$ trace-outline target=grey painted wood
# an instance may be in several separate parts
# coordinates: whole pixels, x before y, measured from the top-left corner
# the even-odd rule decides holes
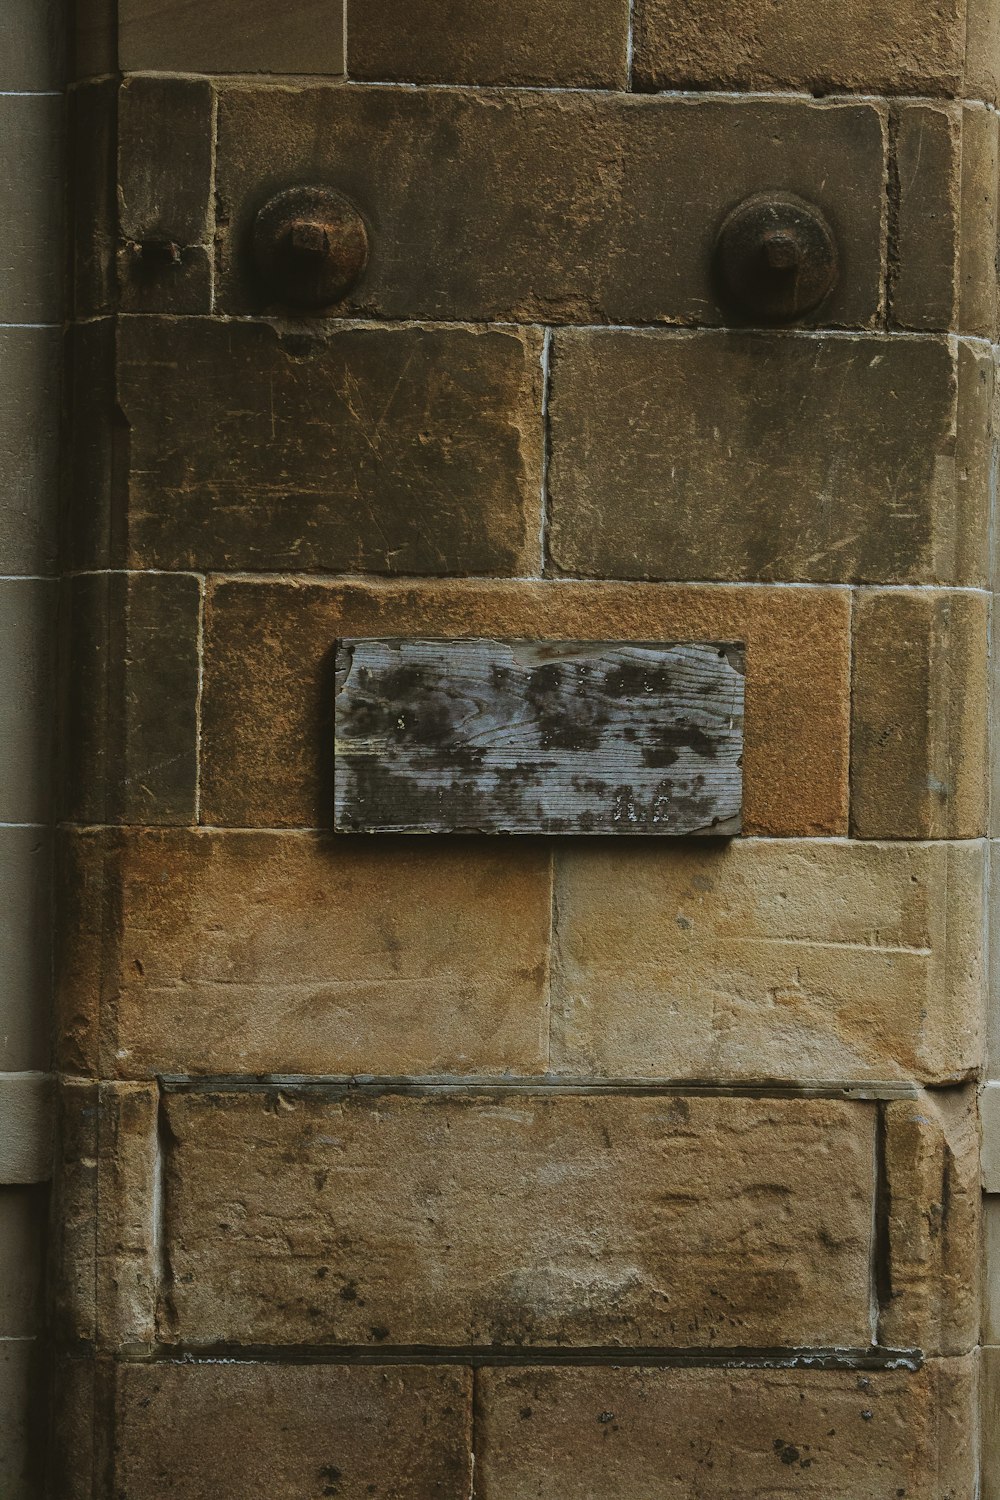
[[[734,643],[642,643],[352,639],[338,643],[336,668],[335,829],[344,832],[453,832],[647,835],[734,834],[740,831],[744,684],[743,648]]]

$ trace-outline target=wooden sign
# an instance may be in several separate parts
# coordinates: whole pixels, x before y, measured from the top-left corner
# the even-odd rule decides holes
[[[338,643],[336,664],[335,829],[344,832],[655,835],[731,835],[740,831],[744,686],[744,648],[733,643],[633,643],[416,639],[350,639]]]

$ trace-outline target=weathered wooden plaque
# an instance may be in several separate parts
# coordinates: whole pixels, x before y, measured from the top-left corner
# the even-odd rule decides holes
[[[537,642],[482,639],[347,639],[338,643],[336,663],[335,829],[344,832],[643,835],[733,835],[741,829],[744,651],[738,643]]]

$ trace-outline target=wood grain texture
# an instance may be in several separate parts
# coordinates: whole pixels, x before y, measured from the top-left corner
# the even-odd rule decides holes
[[[496,834],[732,835],[741,831],[744,649],[736,643],[641,643],[410,639],[344,639],[337,646],[335,725],[335,830],[342,832],[478,832]]]

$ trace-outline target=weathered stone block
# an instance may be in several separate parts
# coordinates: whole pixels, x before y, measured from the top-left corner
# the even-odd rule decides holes
[[[162,1073],[408,1074],[542,1072],[546,1062],[550,858],[541,845],[488,845],[461,840],[434,849],[426,841],[363,843],[296,834],[183,832],[122,834],[95,831],[67,837],[59,1031],[65,1064],[128,1077]]]
[[[982,1349],[981,1402],[981,1427],[983,1442],[981,1461],[982,1487],[980,1500],[996,1500],[1000,1493],[1000,1346]]]
[[[4,501],[0,517],[0,574],[46,575],[54,572],[57,555],[56,519],[59,471],[59,426],[61,337],[58,329],[9,329],[0,330],[0,488]]]
[[[983,1314],[981,1340],[984,1345],[1000,1346],[1000,1194],[988,1194],[983,1197],[983,1224],[982,1228],[984,1249],[983,1282]]]
[[[265,1093],[173,1094],[163,1101],[171,1143],[164,1176],[171,1289],[164,1326],[185,1343],[400,1345],[515,1345],[708,1347],[866,1345],[871,1337],[869,1291],[874,1178],[874,1105],[825,1100],[434,1093],[421,1095],[271,1089]]]
[[[116,1084],[62,1078],[58,1090],[58,1148],[52,1221],[52,1330],[57,1341],[68,1346],[82,1341],[133,1353],[147,1353],[156,1336],[155,1320],[159,1270],[158,1198],[157,1087],[149,1084]]]
[[[244,1500],[298,1500],[304,1496],[336,1496],[346,1500],[368,1500],[373,1495],[391,1495],[394,1500],[467,1500],[471,1493],[471,1370],[403,1364],[380,1368],[311,1364],[160,1364],[118,1367],[115,1377],[115,1434],[112,1467],[117,1491],[133,1500],[154,1500],[171,1491],[196,1500],[236,1493]]]
[[[851,830],[859,838],[966,838],[980,836],[986,829],[988,793],[988,598],[983,594],[899,590],[859,593],[855,605],[852,703]]]
[[[992,0],[967,0],[966,37],[966,64],[965,93],[968,98],[995,102],[1000,94],[1000,11]]]
[[[187,823],[196,819],[200,580],[188,575],[103,573],[74,577],[65,588],[64,628],[73,662],[65,697],[62,817],[84,822]]]
[[[743,828],[746,832],[785,835],[846,832],[846,748],[849,665],[847,592],[833,590],[682,588],[564,583],[291,584],[218,581],[210,585],[206,608],[205,682],[202,718],[202,816],[206,822],[242,826],[328,826],[332,817],[333,651],[337,637],[376,635],[490,636],[582,640],[730,640],[747,642]]]
[[[0,167],[0,323],[57,323],[62,315],[63,234],[62,225],[63,170],[62,151],[63,104],[60,95],[0,94],[0,134],[6,143]]]
[[[298,0],[278,8],[267,0],[166,0],[151,7],[147,0],[118,0],[118,37],[119,65],[123,70],[204,73],[243,73],[342,74],[344,65],[344,0]]]
[[[996,328],[997,160],[997,117],[985,109],[951,103],[894,105],[891,112],[889,283],[890,325],[912,329],[956,328],[992,339]]]
[[[917,94],[954,93],[960,91],[964,66],[965,12],[964,0],[901,0],[851,0],[834,8],[812,5],[802,0],[777,7],[764,0],[636,0],[635,76],[639,85],[648,88],[770,89],[784,86],[823,92],[847,90]]]
[[[998,324],[997,239],[1000,232],[1000,204],[998,200],[998,159],[1000,155],[1000,123],[995,112],[979,108],[964,108],[963,113],[962,156],[962,183],[959,270],[959,305],[958,326],[964,331],[996,339]]]
[[[467,0],[393,0],[376,7],[363,0],[348,0],[349,70],[352,78],[419,82],[520,84],[617,88],[627,87],[628,0],[547,0],[543,6],[522,0],[498,8]]]
[[[361,86],[268,89],[221,88],[219,106],[218,178],[220,238],[218,304],[224,312],[259,312],[263,303],[244,246],[255,213],[269,194],[297,180],[327,181],[353,198],[372,226],[373,252],[368,272],[343,303],[343,312],[382,317],[469,320],[717,323],[727,321],[713,279],[713,248],[718,226],[736,201],[777,184],[821,205],[836,231],[845,265],[850,267],[821,315],[832,326],[869,326],[881,312],[881,211],[884,171],[883,120],[873,105],[654,98],[572,91],[543,91],[506,96],[494,92]]]
[[[889,1345],[918,1347],[930,1353],[959,1354],[975,1348],[980,1332],[980,1286],[982,1262],[978,1119],[975,1086],[958,1091],[923,1093],[916,1099],[886,1104],[884,1130],[887,1268],[879,1320],[879,1340]]]
[[[970,1359],[932,1361],[917,1371],[742,1369],[486,1369],[477,1374],[476,1485],[483,1500],[618,1500],[622,1496],[670,1495],[678,1500],[772,1500],[791,1494],[813,1500],[842,1496],[865,1500],[904,1495],[910,1500],[973,1500],[976,1491],[975,1368]]]
[[[556,334],[552,361],[549,553],[557,570],[576,575],[679,579],[982,583],[987,570],[988,451],[970,422],[958,425],[962,403],[985,428],[989,402],[976,373],[985,356],[967,350],[964,362],[949,341],[741,334],[587,330]]]
[[[538,331],[329,327],[290,335],[267,323],[127,319],[118,328],[118,402],[130,430],[128,491],[117,498],[127,515],[126,561],[133,566],[424,573],[520,573],[538,570],[542,444],[541,335]],[[164,381],[164,364],[183,372],[183,378]]]
[[[209,312],[212,298],[212,253],[209,219],[213,177],[214,101],[212,88],[206,81],[142,77],[126,79],[120,91],[118,107],[118,201],[119,229],[118,268],[120,304],[125,311]],[[151,151],[151,142],[158,138],[169,142],[169,151]]]
[[[715,1081],[950,1080],[976,1073],[982,1059],[984,1003],[984,846],[976,843],[887,845],[749,840],[711,848],[562,848],[557,852],[552,997],[552,1068],[572,1075],[649,1076]]]

